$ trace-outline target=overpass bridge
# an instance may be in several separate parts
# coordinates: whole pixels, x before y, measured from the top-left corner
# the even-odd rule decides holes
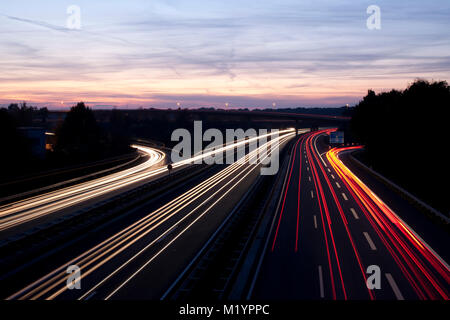
[[[123,110],[133,118],[146,119],[156,119],[170,122],[177,121],[181,119],[189,121],[196,121],[200,120],[206,122],[240,122],[242,126],[253,127],[257,123],[269,123],[274,124],[280,127],[294,127],[298,129],[307,127],[311,128],[326,127],[336,127],[345,128],[349,123],[352,118],[342,116],[315,114],[288,112],[282,112],[258,110],[240,110],[208,109],[141,109],[137,110]],[[96,111],[100,113],[105,111]]]

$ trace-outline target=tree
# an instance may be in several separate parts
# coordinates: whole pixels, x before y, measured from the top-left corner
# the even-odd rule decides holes
[[[450,106],[450,88],[447,83],[443,81],[430,83],[424,80],[417,80],[402,91],[393,90],[377,94],[371,90],[355,108],[351,122],[351,127],[354,134],[359,141],[366,146],[366,156],[369,163],[376,169],[417,195],[444,212],[449,212],[449,206],[445,201],[445,189],[438,186],[446,183],[442,171],[446,166],[446,157],[434,156],[442,147],[447,145],[448,136],[447,131],[447,116]]]
[[[116,154],[130,152],[130,140],[131,142],[130,133],[130,121],[127,114],[122,111],[115,109],[113,109],[110,116],[108,130],[108,143],[110,147],[112,153]]]
[[[0,142],[2,149],[2,155],[0,158],[0,177],[3,178],[19,171],[25,165],[27,161],[32,161],[30,146],[28,140],[17,131],[17,123],[14,117],[10,113],[10,108],[7,110],[2,108],[0,111]]]
[[[40,108],[38,112],[41,119],[42,124],[43,123],[46,123],[48,116],[48,112],[49,114],[47,107],[42,107],[44,108]]]
[[[61,126],[57,131],[57,142],[55,147],[55,151],[67,157],[72,158],[75,160],[85,159],[85,160],[97,158],[103,153],[102,135],[99,127],[91,109],[85,106],[84,102],[80,102],[70,110]]]

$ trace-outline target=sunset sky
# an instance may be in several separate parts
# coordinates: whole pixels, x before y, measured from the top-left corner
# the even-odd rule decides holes
[[[339,106],[357,103],[370,88],[379,91],[405,87],[416,78],[450,80],[450,0],[329,1],[311,0],[208,1],[182,0],[115,0],[79,1],[48,0],[30,1],[0,1],[0,105],[24,100],[33,104],[67,108],[77,101],[84,101],[97,108],[108,106],[135,107],[176,107],[177,101],[184,107],[226,107],[271,107],[274,101],[278,107],[321,106]],[[367,7],[374,4],[381,8],[381,30],[370,30],[366,27]],[[67,29],[67,8],[74,3],[81,8],[81,30]]]

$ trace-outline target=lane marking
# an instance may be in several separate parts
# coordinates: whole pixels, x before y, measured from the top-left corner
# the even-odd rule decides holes
[[[348,199],[346,195],[344,194],[346,193],[342,193],[342,197],[345,198],[343,199],[347,201]]]
[[[309,171],[309,167],[307,167],[308,172]]]
[[[338,182],[336,182],[336,186],[339,188],[341,188]]]
[[[350,208],[350,210],[352,213],[355,219],[359,219],[359,217],[356,212],[354,208]]]
[[[367,232],[363,232],[363,234],[365,237],[367,241],[368,242],[371,249],[372,250],[374,251],[377,250],[376,247],[371,238]]]
[[[331,174],[331,171],[328,167],[327,169],[329,173],[330,172]]]
[[[335,178],[335,177],[332,173],[331,176],[334,180]]]
[[[311,183],[311,177],[309,176],[308,178]]]
[[[324,298],[324,287],[323,283],[322,266],[320,265],[318,266],[319,278],[320,295],[321,298]]]
[[[385,275],[398,301],[399,300],[404,300],[404,298],[399,289],[395,281],[390,273],[386,273]]]
[[[315,214],[313,217],[314,221],[314,226],[316,230],[317,228],[317,219]]]
[[[358,179],[356,182],[361,186],[367,189],[371,192],[371,194],[378,203],[378,206],[385,206],[390,213],[394,216],[396,220],[398,220],[403,227],[407,232],[412,234],[416,238],[418,238],[414,240],[417,241],[421,242],[421,245],[425,246],[439,261],[442,264],[448,269],[450,269],[450,265],[435,251],[431,248],[429,244],[426,242],[402,219],[384,202],[374,193],[361,181]],[[343,152],[343,154],[345,153],[352,152],[348,150]]]
[[[311,192],[311,198],[314,198],[312,189]]]

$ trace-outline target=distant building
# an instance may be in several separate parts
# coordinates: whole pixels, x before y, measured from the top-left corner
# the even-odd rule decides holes
[[[18,131],[25,137],[30,141],[31,147],[32,154],[42,159],[45,155],[46,149],[46,140],[45,129],[40,127],[17,127]]]
[[[55,133],[49,132],[45,132],[45,149],[48,151],[54,151],[54,147],[56,143],[56,137]]]

